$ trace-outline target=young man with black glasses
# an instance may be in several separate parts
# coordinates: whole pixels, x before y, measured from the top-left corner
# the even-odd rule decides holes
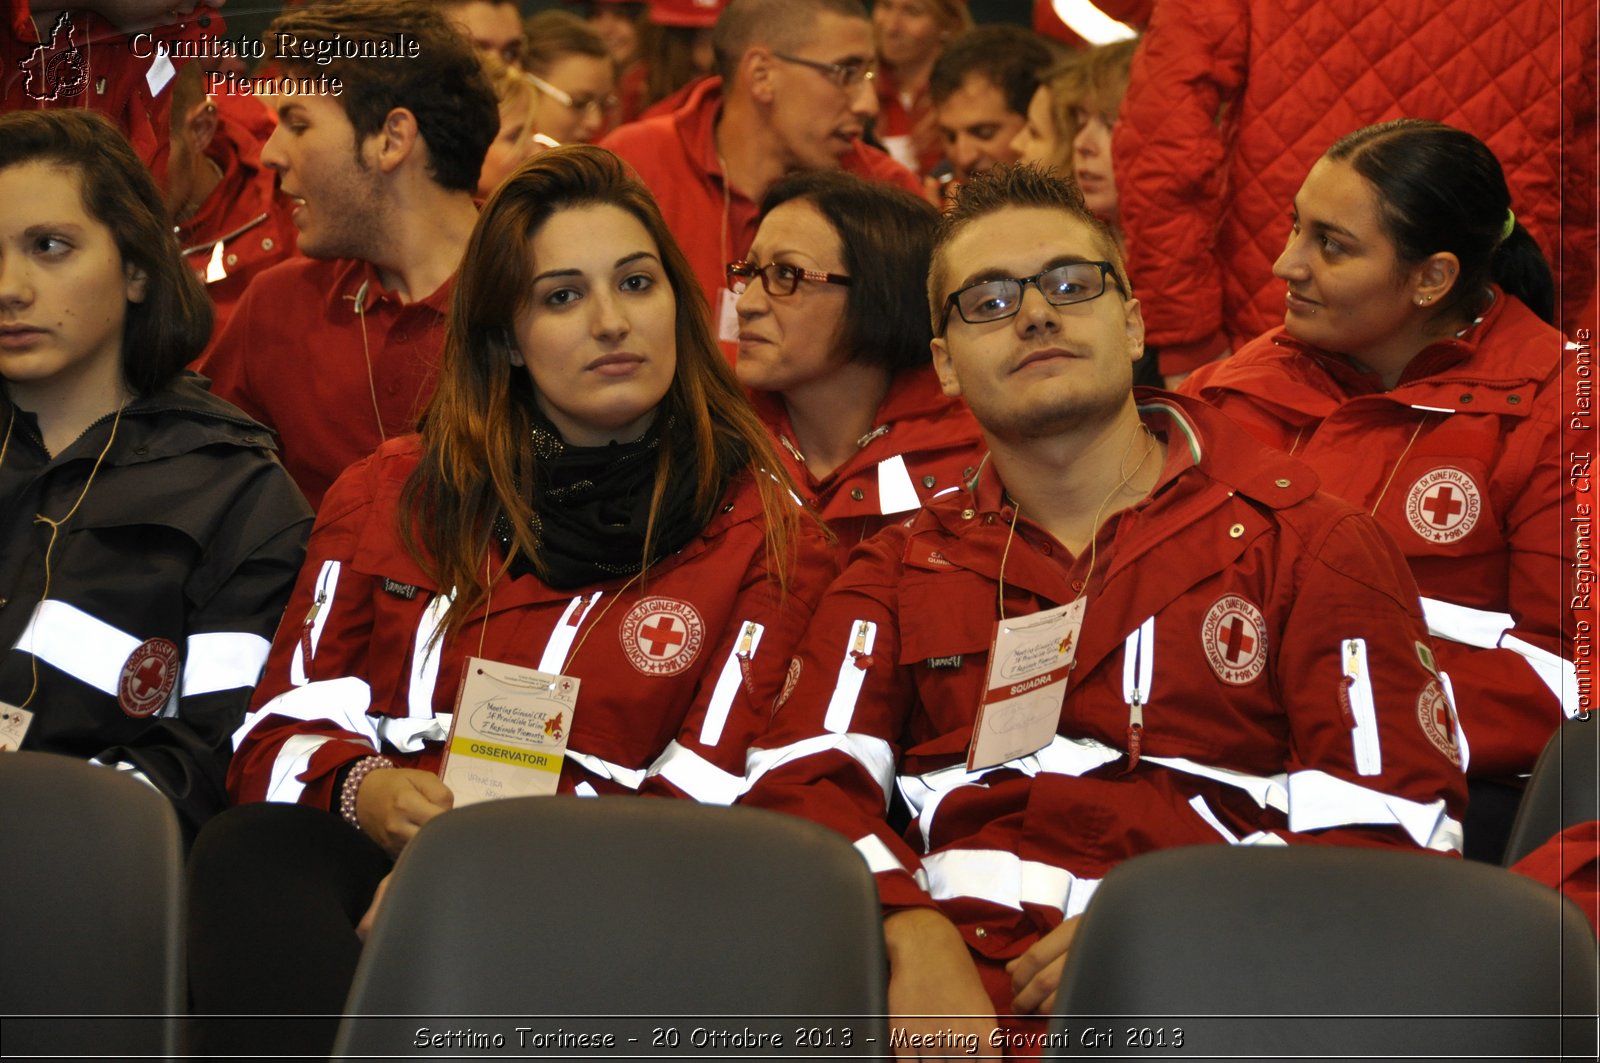
[[[1338,844],[1458,852],[1465,788],[1448,680],[1435,671],[1415,588],[1399,553],[1371,518],[1319,493],[1309,468],[1256,444],[1205,403],[1131,387],[1132,364],[1142,353],[1143,322],[1112,237],[1085,208],[1077,187],[1033,168],[1002,166],[966,181],[938,230],[929,284],[935,366],[946,393],[966,398],[991,452],[972,479],[863,545],[813,615],[768,734],[750,754],[747,803],[801,814],[845,833],[877,874],[891,964],[889,998],[907,1050],[967,1058],[966,1044],[1019,1050],[1043,1029],[1078,918],[1107,870],[1145,851],[1188,844]],[[897,788],[913,819],[903,834],[888,827],[884,812]]]
[[[669,226],[685,251],[708,300],[719,335],[730,354],[739,326],[723,277],[724,264],[745,258],[759,223],[758,205],[769,187],[786,172],[840,168],[868,179],[886,181],[920,194],[918,179],[884,152],[859,139],[877,112],[872,24],[858,0],[734,0],[717,20],[713,40],[717,75],[702,82],[675,113],[622,126],[600,142],[631,165],[656,197]]]

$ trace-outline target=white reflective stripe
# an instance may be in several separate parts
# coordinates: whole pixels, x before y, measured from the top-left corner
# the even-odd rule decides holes
[[[187,640],[181,688],[182,696],[186,697],[242,688],[253,688],[258,682],[270,648],[269,641],[258,635],[242,632],[211,632],[191,635]]]
[[[107,762],[96,759],[92,759],[87,762],[94,766],[110,768],[121,774],[125,774],[159,792],[160,788],[143,772],[133,764],[127,761]]]
[[[552,674],[560,674],[566,663],[568,653],[576,638],[577,632],[588,612],[603,595],[598,591],[588,595],[581,595],[572,599],[552,633],[543,651],[538,670]]]
[[[941,490],[930,497],[935,498],[939,498],[956,491],[960,490],[961,484],[956,484]]]
[[[427,718],[433,715],[433,700],[442,653],[442,641],[436,641],[435,637],[456,594],[453,588],[449,595],[435,595],[423,611],[419,621],[412,652],[408,698],[408,711],[411,718]]]
[[[315,657],[323,629],[332,610],[333,601],[341,570],[341,561],[329,559],[323,562],[313,596],[312,611],[310,617],[311,629],[309,635],[311,654]],[[290,666],[290,683],[295,686],[304,686],[309,682],[304,655],[305,639],[299,639],[296,643]]]
[[[773,769],[807,757],[834,750],[839,751],[861,766],[878,785],[883,794],[885,808],[888,803],[889,788],[893,780],[895,763],[891,748],[885,740],[862,734],[850,733],[842,735],[820,735],[785,746],[770,749],[752,748],[746,756],[746,777],[748,786],[754,786],[760,778]]]
[[[922,864],[928,879],[927,891],[936,901],[959,897],[972,897],[1019,911],[1024,903],[1054,908],[1064,913],[1081,911],[1099,880],[1081,879],[1065,869],[1041,862],[1024,860],[1011,852],[999,850],[952,849],[922,857]],[[1074,896],[1084,890],[1084,897]]]
[[[1467,771],[1470,760],[1470,751],[1466,734],[1458,713],[1451,679],[1445,671],[1439,671],[1437,675],[1446,699],[1454,728],[1456,741],[1460,757],[1460,767],[1463,772]]]
[[[167,46],[163,44],[156,44],[155,54],[145,76],[150,95],[157,97],[177,73],[169,56]]]
[[[1502,635],[1514,626],[1514,620],[1509,613],[1475,609],[1440,600],[1423,597],[1421,601],[1429,634],[1480,648],[1494,648],[1498,646]]]
[[[205,271],[204,284],[210,284],[215,283],[227,277],[224,242],[219,239],[214,245]]]
[[[1507,632],[1500,640],[1500,647],[1514,651],[1523,657],[1539,677],[1559,700],[1566,716],[1575,718],[1580,710],[1580,696],[1575,663],[1524,641]]]
[[[753,658],[764,632],[764,626],[745,619],[741,624],[741,632],[730,650],[709,701],[699,737],[701,744],[710,747],[718,744],[734,700],[743,681],[743,672],[740,661],[741,653],[747,663]]]
[[[242,724],[232,736],[235,751],[259,722],[270,714],[308,721],[326,721],[366,740],[376,749],[380,744],[376,720],[366,714],[372,700],[370,688],[366,682],[354,677],[344,677],[339,679],[316,682],[288,690],[269,701],[258,710],[247,714]]]
[[[905,872],[906,868],[883,841],[878,836],[869,834],[855,840],[852,844],[867,864],[869,870],[875,874],[894,871]]]
[[[1125,641],[1123,679],[1125,703],[1145,705],[1150,701],[1153,679],[1154,626],[1156,617],[1150,616]]]
[[[1052,0],[1052,8],[1057,17],[1076,34],[1092,46],[1104,45],[1136,38],[1138,33],[1136,29],[1107,15],[1089,0]]]
[[[1410,408],[1422,411],[1452,414],[1457,411],[1453,408],[1438,407],[1420,404],[1410,404]]]
[[[918,496],[902,455],[895,455],[877,463],[878,490],[881,514],[889,515],[921,508],[921,501]]]
[[[447,738],[454,714],[440,714],[428,719],[397,718],[384,716],[369,717],[374,723],[376,733],[382,742],[404,753],[416,753],[422,751],[426,741],[444,742]]]
[[[1068,895],[1066,904],[1063,908],[1063,918],[1070,918],[1082,914],[1086,909],[1091,898],[1101,884],[1101,880],[1075,877]]]
[[[704,804],[731,805],[745,790],[745,778],[722,770],[692,750],[673,740],[646,772],[647,776],[660,776],[697,801]]]
[[[615,782],[631,790],[638,790],[646,778],[646,770],[625,768],[596,756],[580,752],[569,748],[566,753],[567,759],[573,760],[591,773]]]
[[[1220,821],[1213,812],[1204,798],[1199,795],[1195,795],[1188,802],[1195,812],[1211,826],[1214,830],[1231,844],[1236,845],[1240,843],[1240,838]]]
[[[265,800],[271,802],[296,803],[304,791],[305,784],[297,777],[306,770],[315,751],[330,740],[324,736],[310,735],[295,735],[284,742],[272,766]]]
[[[575,796],[584,797],[598,797],[599,793],[591,783],[585,781],[577,784],[574,788],[573,792]]]
[[[1207,766],[1182,758],[1144,757],[1145,762],[1158,764],[1179,771],[1205,778],[1244,790],[1262,807],[1271,807],[1287,812],[1291,802],[1286,787],[1287,775],[1263,776],[1254,776],[1232,770]]]
[[[874,646],[877,624],[866,620],[858,619],[852,623],[834,688],[823,723],[825,729],[836,734],[846,733],[849,729],[866,674],[866,668],[857,664],[858,659],[871,654]]]
[[[1288,842],[1278,835],[1270,832],[1258,831],[1239,840],[1238,844],[1246,846],[1287,846]]]
[[[46,599],[36,605],[27,625],[16,641],[15,648],[26,652],[108,695],[117,696],[122,666],[141,644],[140,639],[63,601]]]
[[[917,776],[909,775],[900,776],[897,781],[900,791],[914,814],[922,813],[925,804],[933,795],[976,782],[990,772],[1009,769],[1018,771],[1030,777],[1044,773],[1080,776],[1123,756],[1123,752],[1090,738],[1068,738],[1057,734],[1049,745],[1033,753],[1001,764],[970,772],[960,763]]]
[[[1354,759],[1358,773],[1365,776],[1382,774],[1381,748],[1365,638],[1344,639],[1341,645],[1341,654],[1348,701],[1353,718],[1352,739]]]
[[[917,811],[916,822],[922,837],[924,852],[932,848],[931,834],[937,811],[945,798],[970,786],[982,786],[978,779],[991,768],[984,771],[967,773],[970,777],[954,786],[941,789],[933,793]]]
[[[1446,816],[1444,798],[1424,804],[1364,787],[1320,771],[1311,770],[1292,773],[1287,780],[1290,802],[1288,813],[1289,829],[1298,832],[1359,825],[1399,825],[1420,847],[1441,848],[1437,842],[1454,840],[1448,848],[1459,849],[1461,826]]]

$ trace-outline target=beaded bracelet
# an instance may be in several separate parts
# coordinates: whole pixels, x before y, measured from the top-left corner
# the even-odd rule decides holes
[[[389,758],[382,756],[368,756],[356,762],[349,771],[343,783],[340,798],[340,812],[344,819],[359,830],[360,826],[356,808],[356,798],[360,787],[366,776],[376,770],[396,767]]]

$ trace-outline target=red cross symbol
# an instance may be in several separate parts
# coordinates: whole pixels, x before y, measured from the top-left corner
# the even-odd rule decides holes
[[[672,648],[682,645],[686,639],[686,633],[679,626],[674,617],[661,615],[652,626],[642,626],[639,630],[639,637],[649,643],[648,652],[651,657],[664,657]]]
[[[1247,633],[1248,627],[1244,619],[1238,616],[1232,616],[1224,633],[1227,653],[1226,658],[1229,664],[1237,664],[1241,655],[1251,653],[1255,647],[1255,639]]]
[[[137,685],[135,694],[142,697],[149,692],[159,690],[166,678],[166,668],[158,658],[150,657],[143,662],[134,677]]]
[[[1454,490],[1449,484],[1441,485],[1433,492],[1425,496],[1421,507],[1427,514],[1432,524],[1438,527],[1446,527],[1455,516],[1462,512],[1465,507],[1464,502],[1456,501],[1454,497]]]

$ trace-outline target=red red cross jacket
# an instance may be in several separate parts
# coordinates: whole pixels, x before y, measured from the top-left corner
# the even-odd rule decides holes
[[[936,905],[955,922],[981,962],[1013,958],[1064,917],[1079,914],[1107,869],[1138,853],[1177,845],[1323,843],[1457,850],[1464,794],[1450,706],[1428,663],[1426,633],[1403,559],[1370,518],[1317,491],[1312,471],[1255,443],[1214,411],[1194,401],[1141,388],[1141,416],[1168,447],[1168,462],[1150,498],[1106,522],[1090,558],[1071,558],[1044,532],[1012,513],[993,468],[865,544],[819,605],[794,661],[772,727],[750,756],[748,803],[804,815],[846,834],[875,871],[886,908]],[[1067,603],[1087,585],[1087,608],[1056,736],[1045,748],[984,771],[965,768],[994,633],[1003,556],[1004,615],[1011,618]],[[894,784],[915,817],[902,836],[884,822]],[[1142,717],[1137,763],[1130,763],[1130,724]]]
[[[59,3],[33,3],[50,15],[50,23],[32,13],[28,0],[13,0],[5,16],[7,33],[0,36],[0,111],[84,106],[100,112],[115,123],[159,181],[164,179],[169,151],[170,86],[177,67],[193,60],[170,56],[167,45],[178,42],[191,52],[224,33],[226,25],[213,7],[199,5],[182,20],[128,35],[100,15]]]
[[[261,142],[244,120],[247,107],[254,107],[270,121],[270,113],[254,98],[221,96],[234,102],[218,108],[218,128],[205,154],[222,170],[223,178],[194,216],[179,225],[178,234],[186,263],[203,281],[215,309],[214,336],[222,332],[250,281],[265,269],[297,253],[297,232],[292,222],[293,200],[278,189],[276,173],[260,165]]]
[[[780,454],[805,503],[827,523],[838,539],[838,557],[842,564],[851,548],[891,522],[903,520],[933,496],[972,476],[987,449],[977,424],[962,400],[945,396],[931,367],[910,368],[895,375],[865,442],[850,460],[823,480],[814,478],[801,460],[781,397],[773,393],[755,392],[751,396],[762,419],[779,445]]]
[[[485,625],[482,610],[432,652],[428,648],[448,602],[398,540],[399,491],[420,457],[416,436],[391,442],[346,473],[328,494],[308,548],[307,561],[272,646],[250,715],[238,733],[228,787],[234,801],[295,801],[329,809],[338,768],[380,750],[402,767],[437,771],[466,657],[476,656],[578,677],[580,686],[560,792],[649,792],[728,804],[742,789],[743,756],[753,733],[764,725],[791,648],[834,570],[819,530],[810,524],[800,538],[787,594],[768,576],[760,499],[747,475],[736,479],[715,519],[688,546],[652,568],[647,582],[614,581],[574,591],[552,589],[529,575],[495,586]]]
[[[1596,5],[1535,0],[1409,0],[1160,0],[1136,55],[1114,135],[1113,154],[1134,290],[1160,294],[1144,307],[1148,342],[1160,351],[1164,373],[1186,371],[1282,323],[1284,286],[1270,271],[1289,233],[1288,208],[1311,167],[1336,139],[1368,124],[1410,116],[1438,119],[1481,137],[1503,165],[1515,212],[1561,273],[1559,319],[1569,332],[1596,325]]]
[[[1574,543],[1565,531],[1561,500],[1568,473],[1562,446],[1561,366],[1571,361],[1560,333],[1538,320],[1521,302],[1496,290],[1496,300],[1479,324],[1459,338],[1425,348],[1391,391],[1343,359],[1295,341],[1280,328],[1249,344],[1232,358],[1204,367],[1185,382],[1184,391],[1212,402],[1263,442],[1294,454],[1317,470],[1326,490],[1375,515],[1408,557],[1443,669],[1449,676],[1469,744],[1468,774],[1487,777],[1528,771],[1562,718],[1562,706],[1578,711],[1576,671],[1561,642],[1563,618],[1569,631],[1576,602]]]

